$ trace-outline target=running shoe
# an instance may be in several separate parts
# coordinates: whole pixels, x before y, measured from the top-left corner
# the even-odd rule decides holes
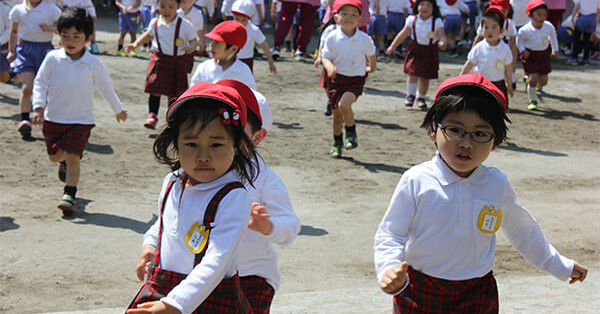
[[[24,139],[25,138],[31,138],[31,133],[32,129],[31,122],[27,120],[23,120],[19,122],[18,127],[18,131]]]
[[[330,153],[329,153],[332,158],[341,158],[342,154],[342,143],[336,142],[334,142],[330,151]]]
[[[96,43],[91,43],[90,46],[90,52],[93,54],[98,54],[99,52],[99,51],[98,47]]]
[[[275,61],[279,59],[280,55],[280,50],[281,49],[273,47],[272,52],[271,52],[273,60],[275,60]]]
[[[415,101],[415,96],[413,95],[408,95],[405,100],[405,104],[404,102],[405,107],[409,108],[412,107]]]
[[[60,202],[59,202],[57,207],[62,210],[64,216],[69,216],[73,215],[74,211],[74,203],[75,201],[73,197],[68,194],[64,193],[62,197]]]
[[[147,117],[146,122],[145,120],[144,127],[145,127],[149,129],[156,129],[157,124],[158,122],[158,118],[156,114],[152,113],[150,113]]]
[[[354,133],[347,133],[346,136],[345,148],[349,150],[356,148],[358,146],[357,139],[357,135]]]
[[[331,116],[332,114],[332,110],[330,102],[328,101],[323,111],[324,115],[327,116]]]
[[[67,166],[65,161],[61,161],[60,163],[59,161],[58,173],[58,177],[61,182],[65,182],[66,180],[66,178]]]
[[[531,101],[528,105],[528,110],[536,110],[538,109],[537,105],[537,101]]]
[[[424,111],[428,109],[428,107],[424,98],[418,98],[416,101],[416,105],[418,108],[419,109]]]

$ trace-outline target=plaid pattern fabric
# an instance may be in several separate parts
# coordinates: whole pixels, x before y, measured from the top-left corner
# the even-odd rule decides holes
[[[404,73],[413,76],[421,77],[427,79],[438,79],[439,61],[439,51],[437,45],[421,45],[416,43],[414,39],[409,45],[404,63]]]
[[[337,108],[340,99],[345,92],[350,92],[354,94],[357,98],[362,95],[363,89],[366,79],[368,75],[366,74],[363,76],[346,76],[338,74],[332,79],[327,76],[325,85],[327,90],[327,94],[329,98],[331,105],[333,109]]]
[[[92,129],[95,125],[71,124],[61,124],[48,121],[44,121],[42,129],[48,154],[51,155],[55,155],[59,149],[60,149],[73,154],[77,154],[81,157],[86,146]]]
[[[319,87],[326,88],[326,83],[328,78],[327,71],[323,68],[320,76],[319,83]]]
[[[244,59],[238,59],[241,61],[248,65],[248,66],[253,74],[253,58],[246,58]]]
[[[551,72],[551,55],[552,51],[550,45],[546,50],[540,51],[529,51],[529,58],[524,58],[522,54],[520,55],[525,75],[533,74],[540,74],[545,75]]]
[[[173,56],[162,54],[158,52],[153,52],[150,58],[144,92],[154,94],[164,95],[170,98],[176,98],[188,88],[187,74],[190,67],[189,62],[186,58],[187,55],[181,56]]]
[[[394,297],[394,313],[494,313],[498,313],[499,309],[498,294],[496,282],[491,272],[480,278],[458,281],[445,280],[429,276],[410,267],[408,271],[410,282],[403,292]]]
[[[266,314],[270,313],[270,308],[275,292],[274,288],[263,278],[258,276],[245,276],[240,278],[241,287],[245,296],[248,300],[251,306],[254,313],[259,313]]]
[[[493,82],[492,83],[501,90],[504,95],[506,99],[507,105],[508,107],[509,99],[508,92],[505,80],[502,80]]]

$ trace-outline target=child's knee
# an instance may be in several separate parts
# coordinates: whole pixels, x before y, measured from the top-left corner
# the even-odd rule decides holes
[[[68,153],[70,152],[65,152],[65,158],[64,158],[67,165],[78,165],[80,162],[80,157],[78,154]]]
[[[62,161],[61,156],[57,153],[58,154],[54,154],[48,155],[49,160],[52,162],[56,163]]]

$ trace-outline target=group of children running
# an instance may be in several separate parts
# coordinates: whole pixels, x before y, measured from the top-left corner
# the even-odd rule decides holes
[[[239,56],[248,45],[260,44],[268,52],[263,36],[249,35],[257,30],[248,22],[254,15],[252,3],[232,4],[234,19],[220,23],[204,36],[212,40],[209,47],[211,58],[196,66],[189,89],[186,74],[191,72],[199,40],[192,24],[178,14],[180,0],[157,0],[160,15],[150,20],[147,31],[122,50],[127,54],[149,42],[152,52],[145,83],[150,113],[144,125],[152,129],[157,127],[161,94],[169,98],[165,124],[153,144],[154,158],[172,170],[164,179],[157,206],[159,218],[144,235],[142,251],[135,272],[144,283],[126,313],[268,313],[280,280],[274,243],[289,246],[301,228],[282,180],[264,162],[257,150],[272,125],[273,118],[266,98],[257,90],[252,71],[252,59]],[[498,312],[498,290],[492,273],[496,232],[501,229],[515,248],[536,266],[562,280],[583,281],[588,273],[584,266],[557,253],[528,211],[517,203],[516,195],[502,171],[482,165],[488,156],[506,137],[508,98],[513,92],[511,81],[514,56],[507,43],[499,38],[508,23],[501,7],[492,6],[485,11],[482,26],[482,39],[471,52],[460,76],[442,82],[430,107],[424,102],[430,79],[437,78],[439,63],[438,51],[449,43],[434,0],[417,0],[412,14],[385,53],[391,53],[411,35],[404,67],[408,77],[406,107],[416,105],[427,112],[422,125],[438,150],[433,159],[410,169],[402,176],[375,237],[375,263],[380,289],[394,296],[394,312],[433,311]],[[59,163],[59,178],[66,183],[58,206],[65,215],[73,215],[80,172],[80,161],[94,124],[93,93],[96,88],[111,106],[118,123],[129,118],[115,93],[109,75],[100,60],[86,49],[94,33],[94,18],[82,7],[70,7],[61,12],[43,1],[28,0],[11,10],[12,31],[9,43],[8,62],[18,55],[17,68],[23,83],[22,108],[34,110],[33,124],[41,124],[50,161]],[[365,6],[360,0],[335,0],[332,7],[333,19],[321,41],[320,60],[323,65],[322,84],[328,93],[334,140],[330,153],[333,158],[341,157],[342,150],[358,147],[352,103],[360,96],[368,74],[376,71],[376,48],[371,38],[357,28]],[[517,42],[529,81],[529,91],[546,85],[554,33],[543,20],[548,7],[540,0],[531,0],[526,9],[532,21],[520,30]],[[59,34],[62,48],[50,51],[53,31]],[[33,96],[31,101],[23,96],[27,88]],[[270,72],[277,72],[270,57]],[[15,54],[16,35],[21,43]]]

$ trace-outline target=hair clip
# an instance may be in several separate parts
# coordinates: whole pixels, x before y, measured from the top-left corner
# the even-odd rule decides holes
[[[221,121],[223,125],[229,125],[231,122],[230,115],[226,108],[222,108],[220,109],[219,110],[219,115],[223,116],[222,117]]]
[[[240,111],[236,109],[235,111],[234,109],[233,116],[233,122],[231,122],[235,125],[238,125],[239,123],[240,115]]]

